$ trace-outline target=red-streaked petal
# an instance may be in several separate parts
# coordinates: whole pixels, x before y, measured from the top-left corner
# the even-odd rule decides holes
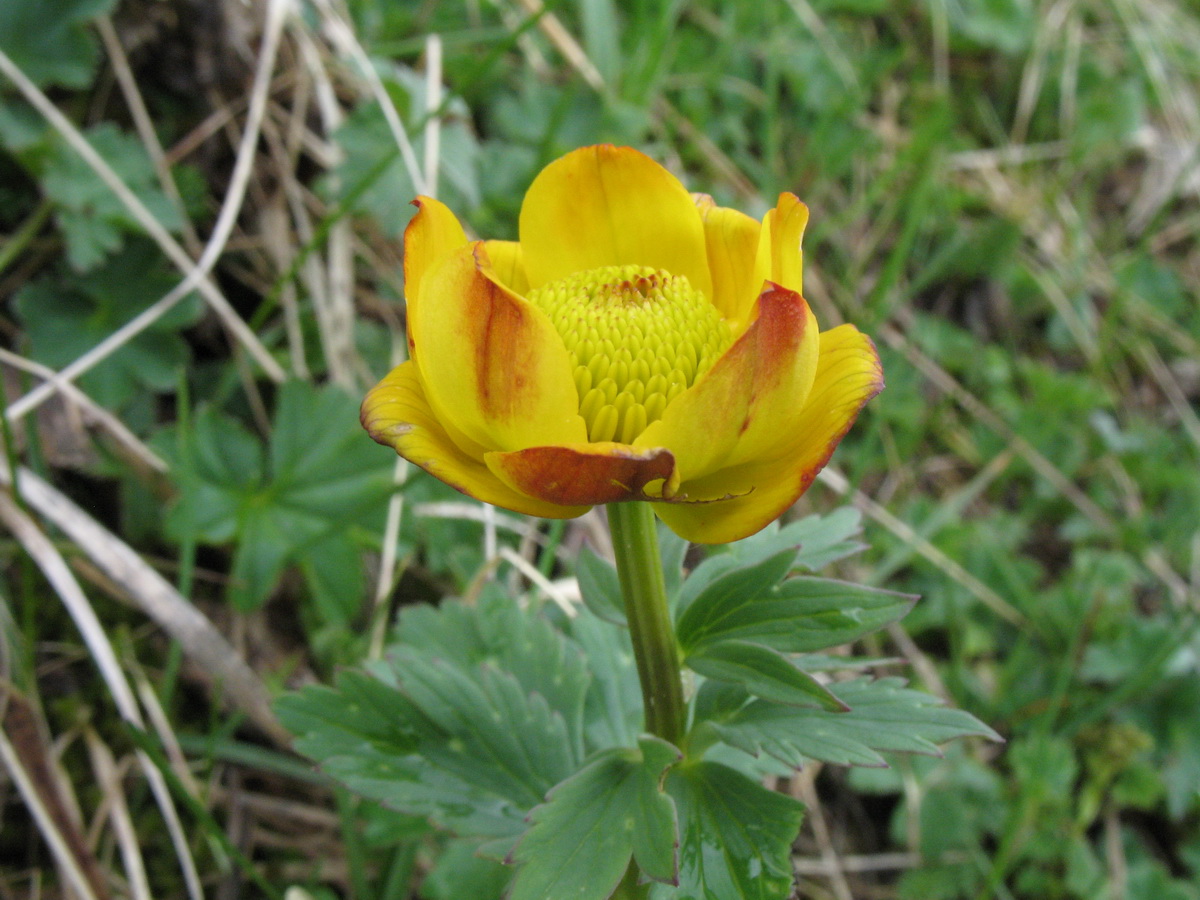
[[[404,238],[404,268],[406,301],[408,306],[408,344],[411,357],[416,343],[416,334],[413,325],[414,311],[420,304],[422,286],[428,274],[454,251],[468,244],[465,232],[452,211],[438,200],[420,195],[412,204],[419,209],[406,228]]]
[[[397,367],[367,394],[361,409],[361,420],[371,437],[461,492],[482,501],[524,514],[549,518],[571,518],[586,512],[588,508],[556,505],[514,490],[495,476],[481,460],[466,453],[451,439],[429,406],[416,366],[410,361]]]
[[[674,487],[674,460],[670,452],[661,448],[638,450],[623,444],[607,442],[560,446],[535,447],[508,453],[490,453],[485,456],[486,464],[504,482],[516,491],[556,505],[575,506],[655,498]]]
[[[525,196],[520,214],[519,228],[526,273],[533,288],[569,275],[603,266],[639,264],[687,277],[693,287],[712,297],[702,224],[698,210],[683,185],[657,162],[631,148],[602,145],[578,149],[549,164],[534,181]]]
[[[816,372],[819,343],[816,321],[800,294],[769,284],[758,299],[758,316],[708,372],[667,406],[662,418],[648,426],[634,442],[637,447],[665,446],[674,453],[682,482],[702,478],[718,469],[776,455],[780,442],[786,440],[802,410]]]
[[[842,325],[820,335],[821,346],[816,378],[805,406],[780,457],[723,469],[704,478],[681,484],[675,502],[655,504],[655,511],[671,529],[688,540],[701,543],[726,543],[754,534],[786,511],[806,490],[826,463],[866,402],[883,388],[883,373],[876,350],[870,340],[850,325]],[[714,499],[739,494],[729,499]]]
[[[586,427],[580,415],[571,362],[562,341],[545,314],[497,282],[488,269],[488,262],[481,242],[458,249],[423,279],[420,303],[414,312],[418,341],[415,358],[420,368],[427,398],[438,419],[486,450],[508,451],[551,444],[566,444],[586,441]]]

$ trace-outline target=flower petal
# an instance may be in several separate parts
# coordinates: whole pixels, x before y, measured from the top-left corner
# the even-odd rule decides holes
[[[586,512],[588,507],[561,506],[519,493],[498,479],[482,461],[463,452],[444,430],[429,405],[416,366],[410,360],[396,368],[368,393],[362,405],[361,416],[363,425],[377,442],[393,448],[402,456],[463,493],[480,500],[524,514],[549,518],[571,518]]]
[[[464,230],[451,210],[438,200],[425,196],[420,196],[411,203],[419,209],[406,228],[404,238],[404,269],[406,301],[408,306],[408,319],[407,332],[410,358],[413,354],[417,336],[413,325],[414,311],[420,304],[422,286],[428,274],[454,251],[466,245],[467,239]]]
[[[662,485],[671,483],[674,472],[674,458],[670,452],[661,448],[637,450],[627,445],[609,442],[537,447],[509,453],[490,453],[485,456],[486,464],[503,482],[517,491],[557,505],[570,506],[589,505],[631,500],[642,500],[662,495]]]
[[[503,285],[515,293],[525,295],[529,290],[529,282],[525,273],[520,244],[514,241],[486,240],[485,245],[486,252],[497,280]]]
[[[801,246],[803,235],[809,216],[808,208],[793,194],[785,192],[780,194],[775,208],[767,213],[763,223],[760,257],[769,254],[771,280],[791,290],[803,292],[802,271],[803,254]]]
[[[572,364],[561,339],[544,313],[495,281],[481,242],[458,249],[424,278],[414,323],[419,340],[414,354],[431,407],[453,436],[456,430],[484,449],[506,451],[550,444],[566,444],[586,441],[586,427],[579,413]]]
[[[703,221],[708,261],[713,284],[712,301],[737,334],[745,322],[766,279],[770,276],[769,256],[765,253],[758,253],[762,224],[739,211],[717,206],[708,195],[696,195],[695,199]]]
[[[686,483],[720,469],[778,454],[778,445],[792,433],[816,374],[819,343],[816,321],[801,295],[768,282],[757,302],[758,316],[707,373],[668,405],[661,419],[647,427],[633,443],[638,447],[666,446],[675,454],[681,480]]]
[[[632,148],[603,145],[578,149],[548,165],[535,179],[525,196],[520,213],[519,232],[526,270],[532,287],[601,266],[639,264],[686,276],[693,287],[712,297],[702,224],[696,207],[683,185],[660,164]]]
[[[766,462],[752,462],[718,471],[700,480],[681,484],[675,500],[692,502],[655,503],[655,511],[670,528],[688,540],[701,543],[720,543],[738,540],[756,532],[782,514],[804,493],[853,423],[864,404],[884,387],[883,376],[878,355],[871,341],[851,325],[842,325],[820,335],[820,353],[814,385],[782,455]],[[730,499],[715,499],[735,495]]]

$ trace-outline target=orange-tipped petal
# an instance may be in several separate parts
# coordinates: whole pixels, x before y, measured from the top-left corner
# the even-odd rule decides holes
[[[578,149],[549,164],[534,181],[525,196],[520,213],[519,231],[526,272],[533,289],[566,276],[603,266],[639,264],[686,276],[693,287],[712,297],[702,222],[693,200],[681,183],[667,170],[647,156],[631,148],[603,145]]]
[[[769,278],[784,287],[799,292],[803,290],[802,273],[803,254],[800,246],[809,216],[808,208],[793,194],[785,192],[780,194],[775,208],[767,213],[763,225],[759,258],[768,257],[770,268]]]
[[[513,292],[523,296],[529,292],[529,282],[525,273],[520,244],[514,241],[486,240],[484,244],[487,255],[491,263],[493,273],[498,281]]]
[[[416,356],[429,403],[439,419],[485,450],[509,451],[551,444],[586,442],[586,427],[578,412],[578,398],[573,379],[573,367],[562,341],[545,314],[497,282],[490,272],[482,242],[457,250],[425,277],[420,288],[422,300],[414,311],[418,340]]]
[[[406,228],[404,238],[404,263],[405,291],[408,308],[408,333],[409,355],[413,355],[416,339],[412,313],[420,304],[422,286],[428,274],[454,251],[466,245],[467,239],[464,230],[451,210],[438,200],[421,195],[411,203],[419,209]]]
[[[769,283],[758,299],[758,316],[708,372],[667,406],[662,418],[648,426],[634,442],[637,447],[663,446],[673,450],[682,482],[701,478],[719,469],[775,455],[781,442],[787,440],[808,396],[817,368],[819,341],[816,321],[801,295]]]
[[[586,512],[588,507],[572,507],[557,505],[517,492],[497,478],[482,461],[467,454],[451,439],[429,406],[416,366],[410,361],[397,367],[367,394],[361,409],[362,423],[373,439],[396,450],[399,454],[463,493],[475,498],[519,513],[549,518],[571,518]]]
[[[814,385],[780,457],[720,470],[704,478],[681,484],[675,502],[655,504],[655,511],[672,530],[690,541],[701,543],[723,543],[737,540],[755,533],[786,511],[805,491],[828,460],[866,402],[883,388],[883,376],[877,352],[870,340],[851,325],[842,325],[820,335],[820,352]]]
[[[766,279],[770,276],[769,255],[758,253],[762,224],[739,211],[717,206],[708,195],[696,195],[695,200],[703,221],[708,261],[713,284],[712,301],[736,333],[741,330]]]
[[[631,500],[641,500],[663,496],[663,486],[673,485],[674,459],[670,452],[661,448],[638,450],[624,444],[602,442],[562,446],[536,447],[510,453],[488,453],[485,458],[487,464],[498,477],[516,491],[556,505],[569,506],[590,505]]]

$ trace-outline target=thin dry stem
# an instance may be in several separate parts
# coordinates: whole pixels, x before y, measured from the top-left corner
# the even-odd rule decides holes
[[[69,841],[38,790],[32,774],[26,769],[4,730],[0,728],[0,758],[37,825],[40,832],[71,889],[83,900],[106,900],[108,894],[98,894],[71,850]]]
[[[247,715],[264,733],[281,746],[290,745],[290,735],[278,722],[270,708],[270,695],[258,677],[205,616],[201,613],[133,550],[71,501],[31,471],[21,468],[18,473],[22,496],[32,509],[64,533],[148,616],[180,643],[185,653],[221,687],[228,700]],[[122,709],[137,710],[126,684]],[[11,475],[0,468],[0,483],[10,483]]]
[[[209,272],[223,248],[234,221],[251,169],[258,131],[253,116],[248,124],[243,156],[247,157],[240,167],[235,164],[234,178],[212,236],[200,261],[195,264],[185,251],[78,130],[25,75],[1,49],[0,69],[101,179],[178,268],[186,274],[185,280],[161,300],[128,323],[67,369],[76,376],[117,349],[193,291],[198,290],[221,320],[270,377],[277,381],[284,381],[284,373],[255,335],[237,314],[209,276]],[[26,413],[53,392],[53,385],[43,385],[12,405],[9,410],[10,420]],[[273,45],[277,43],[278,32],[269,30],[265,39],[263,62],[273,61]],[[287,0],[273,0],[272,9],[281,8]],[[252,97],[252,111],[255,99],[264,102],[257,90]],[[60,379],[69,380],[60,372]]]
[[[328,0],[315,0],[321,13],[325,30],[333,44],[354,61],[360,76],[367,86],[370,94],[379,104],[396,143],[409,176],[418,193],[427,193],[428,187],[403,123],[384,85],[368,55],[351,28]]]
[[[120,774],[111,750],[101,739],[93,728],[84,729],[84,736],[96,782],[105,797],[109,820],[124,864],[130,896],[135,900],[151,900],[149,882],[137,832],[122,788]]]
[[[38,566],[62,601],[79,630],[92,658],[100,672],[122,718],[139,729],[143,728],[141,715],[134,696],[99,619],[57,548],[30,517],[22,511],[7,492],[0,492],[0,518]],[[145,754],[139,751],[138,758],[177,850],[177,856],[190,896],[195,900],[203,898],[199,878],[174,803],[162,774]],[[22,486],[27,493],[36,475],[23,472]]]
[[[122,45],[109,17],[101,15],[95,23],[138,134],[154,167],[160,186],[180,216],[184,244],[193,256],[198,256],[202,251],[202,244],[187,214],[186,207],[180,194],[148,110],[142,96]]]
[[[144,443],[115,416],[97,403],[72,382],[62,382],[59,386],[64,401],[79,406],[85,426],[100,428],[113,439],[123,457],[136,467],[163,474],[168,471],[168,464]],[[46,380],[53,379],[58,373],[48,367],[0,347],[0,361]]]
[[[798,797],[806,806],[805,819],[811,828],[819,849],[824,870],[821,874],[828,878],[832,890],[837,900],[854,900],[853,894],[847,881],[825,817],[823,807],[817,794],[814,782],[821,769],[820,764],[811,764],[801,771],[793,778],[792,783]]]
[[[579,613],[565,592],[560,591],[556,585],[548,579],[534,566],[527,560],[508,547],[502,547],[498,556],[511,564],[536,586],[570,618],[574,618]]]

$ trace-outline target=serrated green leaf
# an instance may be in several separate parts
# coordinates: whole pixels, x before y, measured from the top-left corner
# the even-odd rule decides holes
[[[755,755],[763,751],[796,768],[808,760],[819,760],[845,765],[886,766],[880,750],[939,755],[938,743],[972,734],[1000,740],[996,733],[967,712],[942,706],[937,698],[905,687],[901,678],[872,680],[864,678],[831,685],[830,689],[850,710],[842,713],[786,706],[758,699],[733,712],[721,714],[705,722],[728,744]]]
[[[473,780],[495,793],[508,795],[527,809],[537,804],[554,784],[571,773],[577,765],[563,719],[554,712],[540,695],[526,693],[513,675],[485,666],[468,673],[440,660],[430,658],[407,646],[393,650],[390,661],[401,689],[431,721],[445,740],[434,741],[437,746],[422,747],[425,756],[431,756],[465,780]]]
[[[391,458],[363,439],[357,419],[357,401],[332,385],[321,388],[296,380],[281,386],[268,447],[235,420],[203,407],[188,426],[174,426],[159,434],[153,445],[172,463],[180,483],[180,496],[167,519],[171,534],[179,540],[190,534],[209,543],[224,543],[236,538],[230,598],[239,608],[249,610],[264,602],[287,566],[301,561],[306,551],[326,539],[342,546],[324,552],[337,553],[345,565],[347,542],[355,543],[355,525],[366,534],[380,526],[387,498],[393,490]],[[309,586],[328,603],[330,585],[308,566],[315,579]]]
[[[592,751],[608,747],[632,745],[642,726],[643,716],[643,703],[636,665],[628,631],[605,622],[587,612],[583,612],[571,622],[571,635],[583,649],[592,678],[586,695],[585,722],[587,745]]]
[[[280,700],[276,708],[285,725],[300,735],[296,749],[314,758],[327,773],[361,795],[412,815],[424,816],[465,836],[492,838],[488,851],[503,857],[526,827],[525,816],[553,785],[575,771],[579,763],[561,715],[541,695],[526,690],[513,675],[490,666],[437,657],[402,644],[368,673],[350,671],[338,677],[337,688],[312,688]]]
[[[676,617],[683,615],[699,595],[709,589],[714,582],[737,569],[751,569],[780,554],[791,553],[789,563],[794,559],[800,548],[787,536],[782,536],[777,523],[773,523],[752,537],[722,547],[698,565],[685,580],[679,591],[676,607]]]
[[[345,626],[350,624],[361,611],[363,600],[366,595],[362,553],[354,541],[345,533],[334,533],[310,544],[299,558],[300,568],[311,591],[316,608],[325,623]]]
[[[375,506],[391,492],[392,458],[370,442],[363,442],[358,417],[359,399],[332,385],[317,388],[304,381],[292,380],[282,386],[273,420],[269,453],[271,492],[279,507],[306,512],[325,519],[333,525],[344,525],[361,515],[363,508]]]
[[[43,0],[5,0],[0,5],[0,47],[32,82],[40,86],[52,84],[73,88],[86,88],[91,81],[97,58],[96,48],[87,30],[88,20],[111,12],[117,0],[57,0],[51,4]]]
[[[64,367],[105,339],[172,289],[177,280],[163,267],[159,253],[150,243],[138,240],[84,276],[59,271],[26,285],[17,293],[16,312],[24,324],[34,358],[54,368]],[[132,339],[80,378],[80,384],[93,398],[110,409],[121,411],[136,401],[145,401],[147,392],[165,391],[174,386],[179,369],[188,363],[191,354],[178,332],[198,319],[202,309],[189,298]]]
[[[716,762],[701,761],[677,768],[668,774],[667,786],[678,807],[681,844],[679,852],[679,885],[676,891],[663,891],[677,900],[782,900],[790,895],[792,884],[791,846],[799,830],[805,807],[790,797],[770,790],[739,772]]]
[[[525,829],[525,811],[506,792],[494,793],[474,778],[462,779],[453,768],[442,765],[437,755],[422,755],[419,751],[448,741],[400,691],[363,672],[342,672],[334,687],[311,687],[279,699],[274,707],[284,725],[297,735],[296,750],[315,760],[327,774],[361,795],[408,814],[423,816],[465,835],[507,838],[506,847]]]
[[[550,792],[546,803],[532,811],[532,825],[514,849],[513,860],[519,865],[509,900],[607,900],[625,875],[631,858],[635,858],[645,877],[660,881],[675,880],[677,833],[674,804],[661,787],[663,772],[682,758],[676,748],[648,735],[639,742],[639,749],[613,748],[603,752]]]
[[[425,900],[500,900],[513,872],[510,868],[481,855],[479,851],[479,840],[459,839],[449,842],[437,858],[433,868],[421,883],[420,896]]]
[[[864,550],[867,545],[852,538],[861,532],[861,512],[853,507],[844,507],[824,516],[818,515],[808,516],[781,529],[781,536],[786,534],[789,541],[795,541],[800,548],[794,566],[815,572],[836,561]]]
[[[763,559],[744,565],[735,564],[708,582],[698,591],[693,590],[696,573],[685,582],[681,592],[680,607],[676,625],[678,641],[685,652],[698,646],[720,631],[727,619],[765,595],[789,572],[797,550],[793,547],[776,552]]]
[[[623,597],[617,572],[614,566],[601,558],[585,545],[579,552],[576,567],[576,574],[583,602],[594,615],[607,622],[623,626],[627,625]]]
[[[339,673],[334,686],[312,686],[279,698],[274,707],[282,722],[298,736],[296,749],[319,761],[370,746],[388,750],[402,757],[416,748],[417,732],[406,723],[416,718],[414,708],[402,695],[364,672],[349,670]]]
[[[76,271],[90,271],[123,246],[126,234],[142,232],[142,227],[110,189],[66,142],[55,141],[41,164],[41,181],[47,197],[55,203],[55,218],[66,239],[68,260]],[[108,121],[86,131],[88,141],[167,231],[177,231],[182,223],[180,214],[158,185],[154,167],[140,141]]]
[[[691,608],[698,611],[686,623],[680,621],[680,642],[686,651],[714,641],[743,640],[764,644],[785,653],[804,653],[848,643],[903,617],[912,607],[916,597],[834,580],[804,576],[792,578],[761,593],[732,594],[713,604],[703,620],[697,603]]]
[[[763,645],[744,641],[731,640],[707,643],[686,658],[685,663],[696,672],[708,678],[741,685],[752,695],[784,704],[803,706],[815,706],[834,711],[844,711],[846,707],[811,675],[798,668],[779,652]]]
[[[512,675],[527,694],[535,694],[545,699],[551,709],[561,717],[566,727],[570,745],[577,759],[583,759],[583,721],[585,697],[590,681],[588,668],[577,649],[544,619],[521,610],[505,596],[493,601],[482,599],[474,608],[451,600],[436,607],[411,605],[400,614],[395,633],[398,640],[430,659],[449,660],[462,670],[471,670],[485,663]]]
[[[285,524],[267,510],[250,508],[238,511],[242,514],[239,521],[240,538],[235,548],[230,571],[229,596],[236,609],[249,611],[258,607],[270,593],[286,566],[293,541],[305,543],[316,538],[321,529],[321,522],[309,519],[293,518]]]

